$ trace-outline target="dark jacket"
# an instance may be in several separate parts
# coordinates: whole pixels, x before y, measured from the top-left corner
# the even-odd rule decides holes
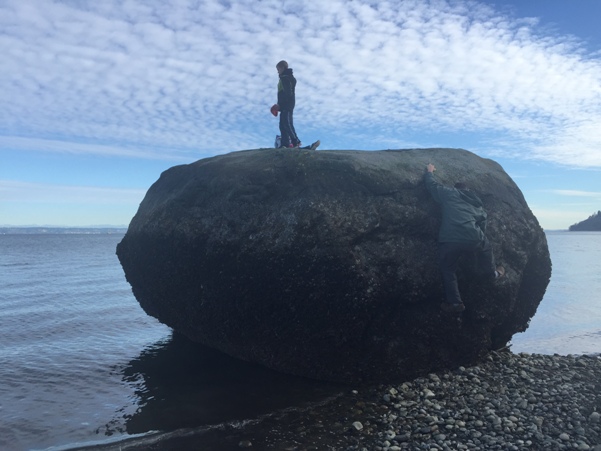
[[[470,243],[476,244],[483,240],[486,227],[486,223],[487,215],[482,206],[482,202],[478,196],[470,191],[446,187],[436,181],[432,173],[427,172],[424,177],[425,184],[435,200],[441,205],[442,213],[442,222],[438,238],[438,242]]]
[[[290,111],[294,109],[295,105],[295,92],[296,80],[293,75],[293,71],[290,67],[282,72],[279,76],[278,89],[278,103],[280,111]]]

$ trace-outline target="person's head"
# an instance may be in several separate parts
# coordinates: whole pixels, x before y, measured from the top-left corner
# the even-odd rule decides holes
[[[288,63],[284,60],[281,61],[277,63],[276,68],[279,74],[282,74],[287,68],[288,70]]]
[[[461,182],[456,182],[458,183],[455,183],[454,187],[459,190],[469,190],[469,189],[465,183]]]

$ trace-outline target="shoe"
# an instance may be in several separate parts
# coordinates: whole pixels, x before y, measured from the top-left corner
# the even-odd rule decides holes
[[[463,303],[452,304],[447,302],[443,302],[441,305],[441,308],[444,312],[455,313],[463,312],[465,309],[465,307]]]
[[[505,270],[503,266],[499,266],[496,268],[495,275],[495,279],[498,279],[504,277],[505,273]]]
[[[318,146],[319,148],[320,142],[320,140],[317,140],[317,141],[311,144],[310,149],[311,150],[316,150]]]

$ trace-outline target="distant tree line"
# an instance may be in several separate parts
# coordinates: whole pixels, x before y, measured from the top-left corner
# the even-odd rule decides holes
[[[601,210],[595,213],[585,220],[570,226],[568,231],[601,231]]]

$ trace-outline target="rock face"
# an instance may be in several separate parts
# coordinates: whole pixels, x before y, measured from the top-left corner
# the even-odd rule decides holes
[[[150,315],[192,339],[236,357],[296,375],[345,382],[400,380],[436,370],[472,363],[493,349],[505,346],[515,332],[525,331],[543,296],[550,277],[551,265],[545,235],[517,187],[497,163],[458,149],[424,149],[389,151],[306,151],[269,149],[235,152],[168,169],[149,190],[116,251],[139,304]],[[425,165],[430,162],[437,166],[437,179],[450,186],[461,179],[480,196],[489,215],[487,232],[498,262],[506,267],[506,278],[493,284],[476,278],[468,258],[457,273],[466,310],[461,316],[440,312],[443,290],[437,263],[437,238],[441,212],[422,182]]]

